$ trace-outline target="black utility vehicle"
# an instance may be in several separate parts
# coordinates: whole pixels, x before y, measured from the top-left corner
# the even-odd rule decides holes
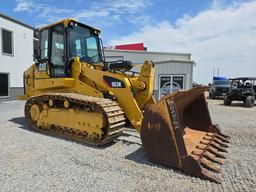
[[[230,80],[226,79],[222,79],[224,80],[214,80],[212,85],[210,86],[209,93],[209,97],[212,99],[214,99],[221,96],[225,96],[228,91],[229,91],[230,85]]]
[[[224,98],[224,105],[230,105],[232,101],[243,101],[246,106],[249,107],[253,107],[255,102],[256,88],[256,77],[242,77],[240,78],[236,78],[232,79],[231,86],[228,93],[227,94]]]

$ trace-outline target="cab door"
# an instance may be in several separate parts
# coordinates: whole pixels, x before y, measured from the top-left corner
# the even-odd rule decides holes
[[[37,64],[36,62],[37,70],[38,74],[34,74],[36,78],[59,78],[70,77],[70,69],[67,64],[67,58],[66,37],[66,29],[65,29],[63,24],[59,24],[50,28],[42,30],[40,33],[40,41],[39,56]]]
[[[70,67],[66,64],[68,63],[67,59],[66,38],[66,30],[63,24],[60,24],[43,30],[40,34],[40,52],[38,61],[36,64],[36,69],[34,73],[35,79],[35,90],[42,92],[51,90],[52,91],[70,89],[73,85],[74,80],[70,74]]]
[[[51,46],[50,55],[50,63],[49,61],[50,67],[50,75],[53,79],[54,78],[68,77],[70,73],[67,72],[70,70],[67,70],[66,65],[65,43],[64,33],[64,29],[63,25],[59,25],[54,27],[51,29],[51,35],[50,48]]]

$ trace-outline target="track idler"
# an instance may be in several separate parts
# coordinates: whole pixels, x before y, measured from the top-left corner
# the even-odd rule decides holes
[[[181,91],[162,98],[158,103],[147,105],[144,112],[144,117],[141,129],[141,139],[150,161],[171,167],[177,168],[192,176],[199,177],[213,182],[220,183],[219,179],[208,171],[219,173],[222,172],[218,165],[224,164],[225,160],[225,154],[230,142],[230,138],[222,133],[217,125],[213,125],[210,116],[204,93],[207,87],[199,87],[186,91]]]

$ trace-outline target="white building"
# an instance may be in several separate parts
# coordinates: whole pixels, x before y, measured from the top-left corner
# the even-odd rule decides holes
[[[33,62],[33,33],[34,29],[30,26],[0,13],[0,100],[4,98],[5,99],[14,99],[18,95],[23,93],[23,73]]]
[[[193,76],[193,67],[195,64],[195,62],[191,60],[191,54],[185,53],[169,53],[161,52],[139,51],[115,50],[105,50],[106,61],[123,60],[129,60],[136,64],[143,64],[145,60],[151,60],[156,64],[155,71],[155,98],[158,99],[163,95],[165,95],[171,92],[174,92],[180,89],[188,89],[192,88]]]

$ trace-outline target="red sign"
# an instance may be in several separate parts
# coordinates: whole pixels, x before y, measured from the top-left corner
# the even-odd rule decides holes
[[[122,45],[117,45],[116,44],[115,49],[122,50],[136,50],[143,51],[145,50],[144,45],[144,43],[138,43],[134,44],[130,44]]]

